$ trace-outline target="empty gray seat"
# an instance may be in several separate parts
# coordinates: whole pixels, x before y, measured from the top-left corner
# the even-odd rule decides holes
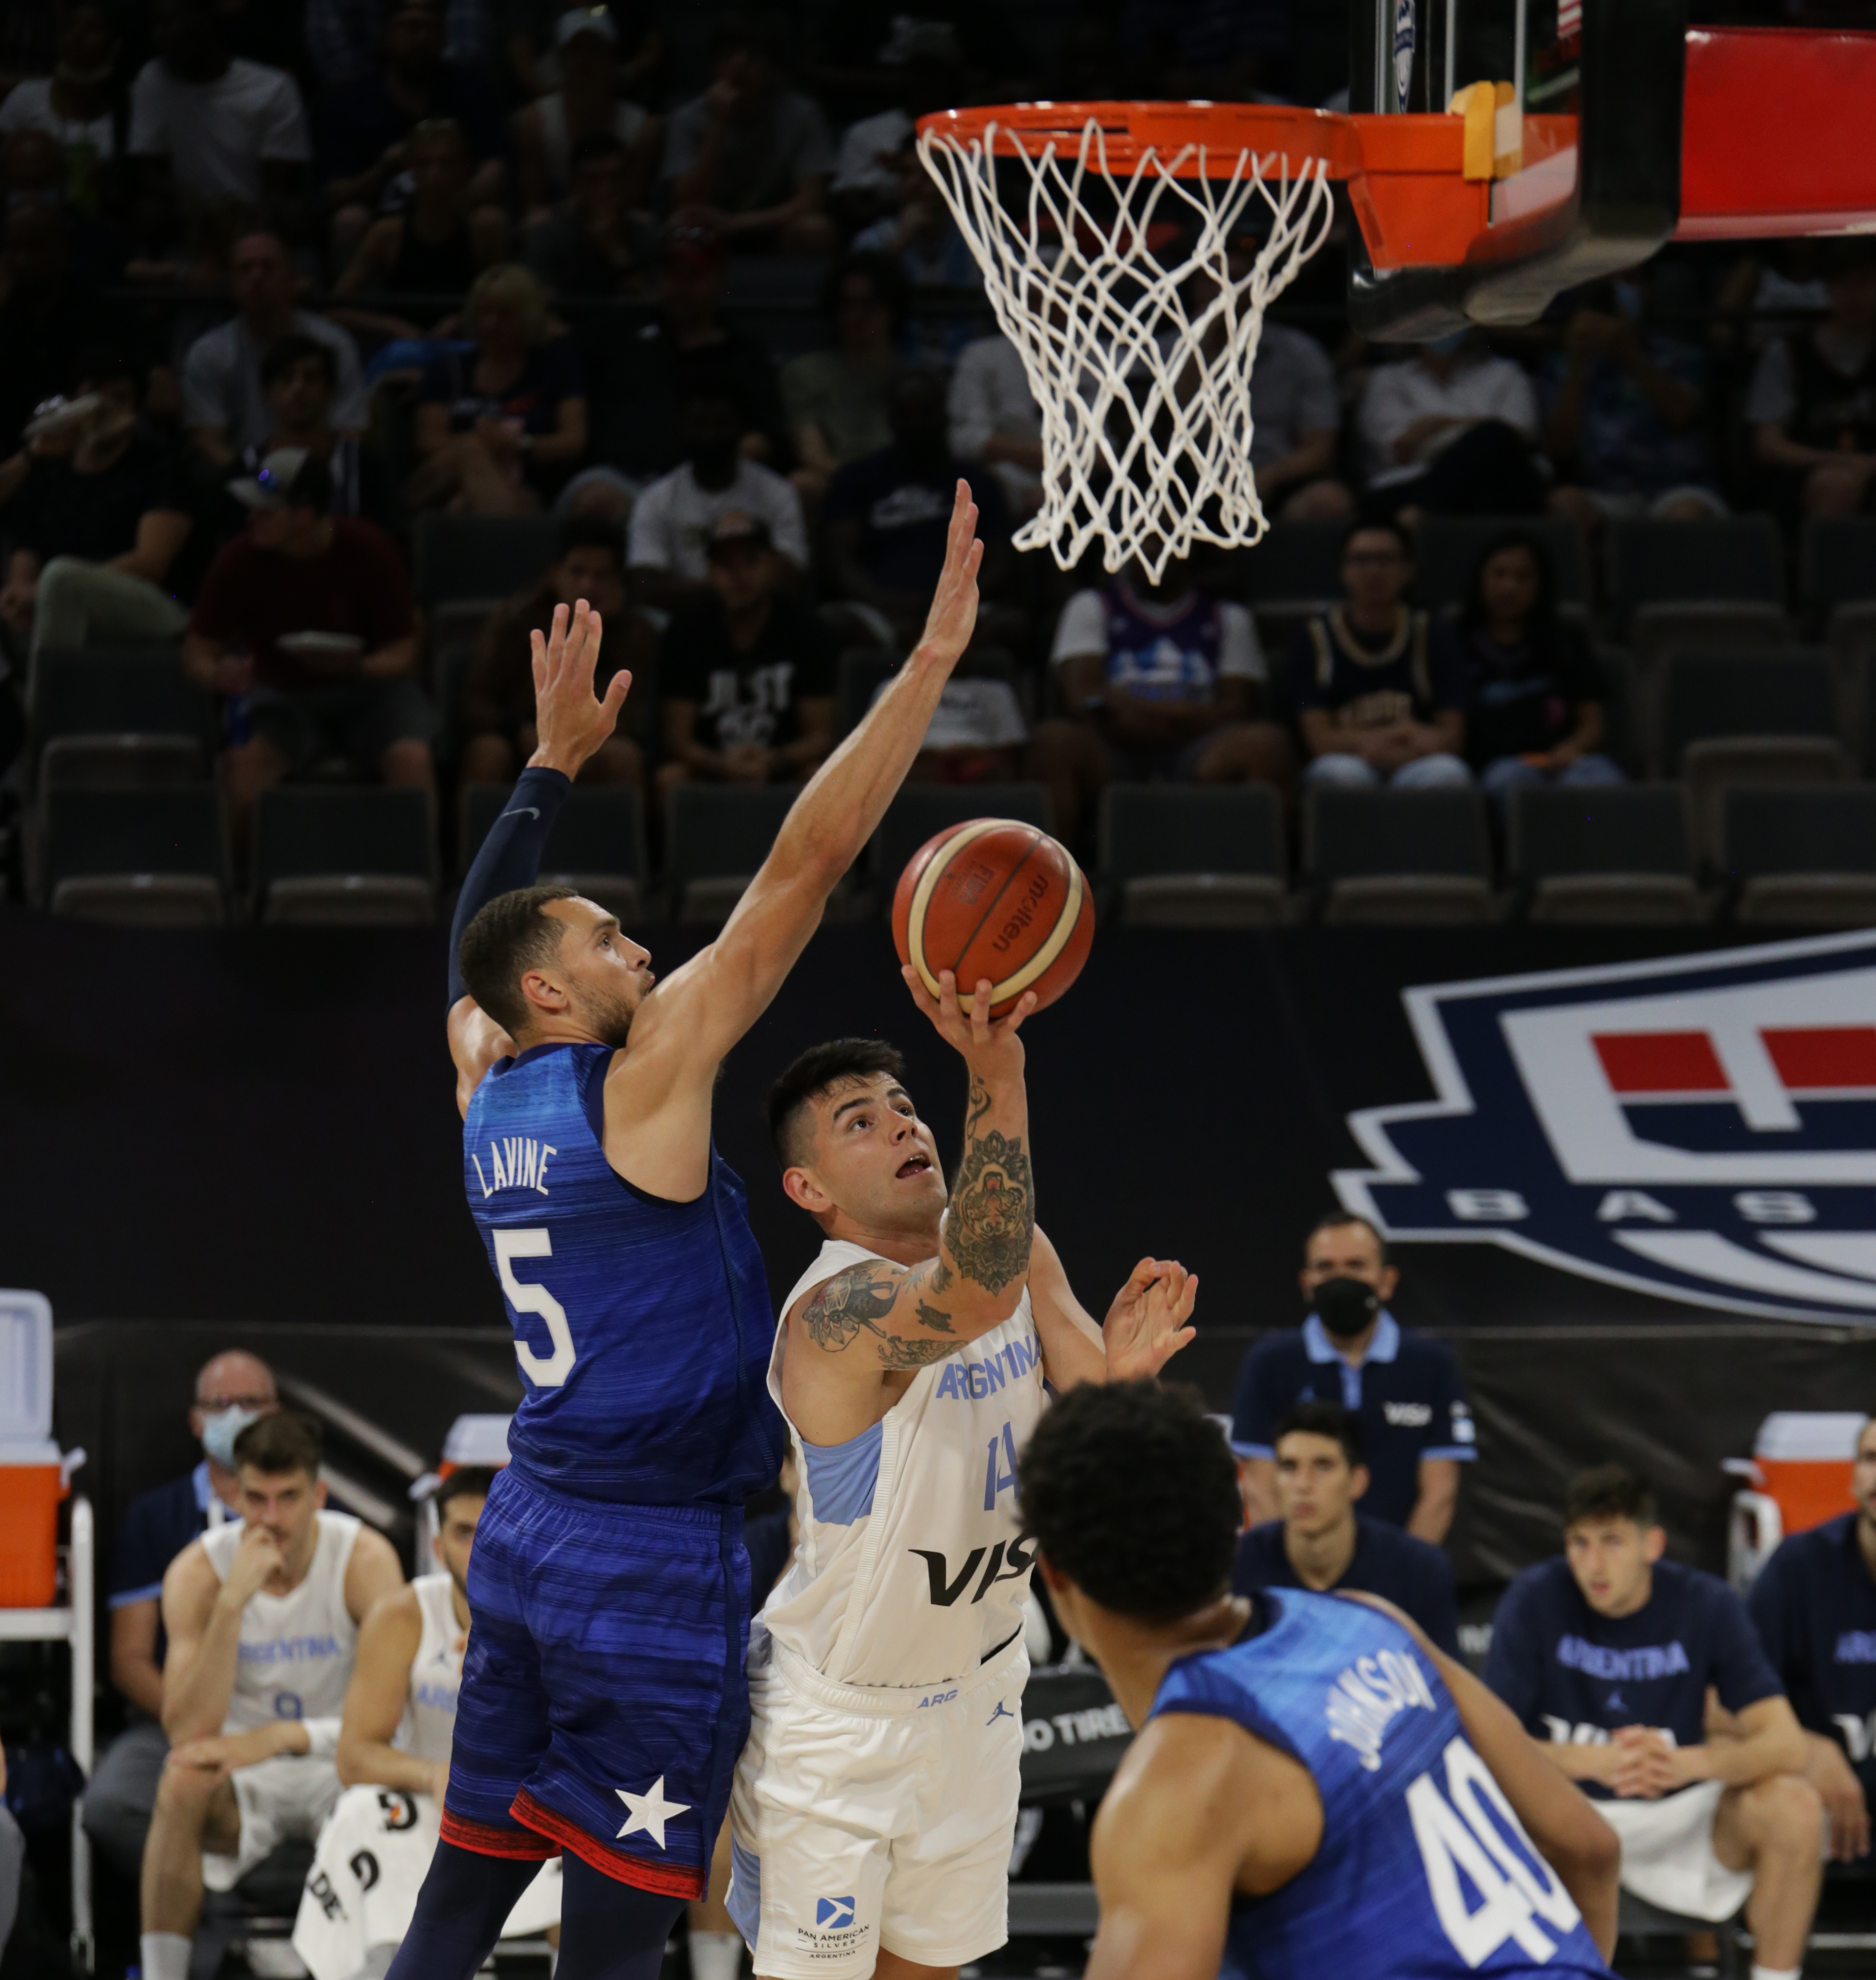
[[[669,819],[667,877],[672,917],[680,922],[713,926],[724,921],[767,857],[798,789],[792,786],[746,786],[686,782],[673,789]]]
[[[1538,786],[1513,790],[1508,807],[1506,864],[1509,876],[1529,889],[1528,915],[1534,922],[1689,922],[1703,918],[1703,903],[1695,885],[1684,793],[1678,786],[1664,784],[1576,789]]]
[[[903,788],[889,806],[873,842],[873,870],[888,900],[905,865],[927,840],[949,828],[983,817],[1011,819],[1046,832],[1053,829],[1049,794],[1045,786],[1035,782],[970,786],[913,785]]]
[[[1722,800],[1721,870],[1741,888],[1735,912],[1741,921],[1828,925],[1876,925],[1876,788],[1865,784],[1818,788],[1749,788],[1730,790]]]
[[[538,877],[541,884],[569,885],[627,922],[642,918],[647,866],[641,805],[637,792],[625,787],[575,786],[566,799],[543,851]],[[460,864],[465,873],[511,792],[507,785],[474,784],[463,788]]]
[[[1624,625],[1637,607],[1650,603],[1738,600],[1783,607],[1785,600],[1783,546],[1777,523],[1768,515],[1694,521],[1628,520],[1612,523],[1608,537],[1608,590],[1611,612]]]
[[[553,514],[485,517],[426,513],[417,516],[414,526],[414,591],[417,603],[426,608],[453,600],[484,600],[502,598],[540,577],[554,558],[559,526]]]
[[[1496,518],[1428,515],[1421,523],[1415,538],[1414,595],[1419,603],[1433,610],[1463,604],[1469,596],[1478,561],[1488,544],[1513,530],[1535,537],[1546,550],[1559,605],[1586,608],[1589,597],[1580,537],[1574,525],[1562,518],[1520,518],[1508,521]]]
[[[1326,921],[1434,924],[1484,922],[1492,918],[1492,860],[1484,802],[1480,793],[1471,788],[1408,791],[1313,787],[1305,793],[1303,849],[1305,871],[1323,892]]]
[[[1808,613],[1819,623],[1827,621],[1837,608],[1845,604],[1876,601],[1876,518],[1861,517],[1810,518],[1804,523],[1800,554],[1800,595]]]
[[[39,782],[46,785],[125,786],[188,782],[203,774],[216,736],[215,699],[184,676],[177,648],[154,646],[129,649],[45,649],[38,656],[33,672],[30,716]]]
[[[1259,784],[1207,787],[1113,783],[1103,793],[1100,822],[1101,869],[1105,881],[1118,893],[1120,920],[1130,925],[1194,928],[1266,925],[1287,918],[1286,860],[1281,799],[1275,789]]]
[[[415,789],[286,786],[264,791],[257,805],[254,845],[254,891],[261,919],[272,924],[333,925],[426,923],[434,919],[437,871],[434,822],[427,793]]]
[[[221,794],[211,785],[197,784],[137,789],[53,788],[44,793],[40,816],[40,896],[55,913],[128,925],[195,926],[218,925],[225,920],[228,862]]]

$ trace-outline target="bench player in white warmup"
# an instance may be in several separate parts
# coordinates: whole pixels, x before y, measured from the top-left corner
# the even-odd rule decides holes
[[[967,1063],[970,1088],[963,1156],[950,1205],[933,1139],[903,1088],[899,1054],[877,1040],[836,1041],[798,1058],[771,1094],[769,1115],[789,1197],[819,1223],[828,1241],[784,1304],[768,1381],[789,1422],[800,1465],[800,1547],[751,1636],[751,1729],[732,1792],[730,1914],[752,1946],[760,1980],[944,1976],[1006,1942],[1007,1865],[1017,1812],[1029,1560],[1014,1509],[1016,1457],[1053,1387],[1153,1374],[1187,1341],[1197,1282],[1176,1263],[1143,1260],[1099,1329],[1075,1300],[1056,1251],[1036,1228],[1019,1025],[1033,998],[993,1025],[986,982],[965,1017],[949,972],[935,1002],[908,971],[914,999]]]
[[[293,1945],[316,1980],[352,1980],[352,1975],[384,1973],[405,1934],[438,1839],[470,1617],[465,1586],[475,1532],[494,1472],[468,1466],[449,1473],[432,1500],[439,1526],[431,1548],[440,1567],[378,1601],[362,1623],[338,1737],[336,1765],[344,1790],[321,1832],[295,1924]],[[546,1862],[509,1915],[503,1936],[539,1932],[558,1922],[560,1862]]]
[[[404,1575],[389,1542],[350,1515],[324,1510],[320,1427],[312,1417],[284,1412],[248,1424],[233,1445],[242,1519],[208,1531],[179,1554],[164,1577],[161,1613],[169,1643],[164,1669],[163,1726],[172,1745],[159,1786],[141,1872],[141,1965],[145,1980],[186,1980],[204,1887],[226,1892],[284,1839],[313,1836],[340,1796],[334,1759],[361,1621],[374,1603],[401,1586]]]

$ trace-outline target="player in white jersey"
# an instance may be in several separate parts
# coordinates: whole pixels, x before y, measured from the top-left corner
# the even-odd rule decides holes
[[[333,1758],[361,1621],[374,1603],[401,1585],[404,1576],[390,1543],[351,1516],[325,1511],[318,1423],[291,1412],[264,1417],[242,1430],[233,1447],[243,1520],[207,1532],[178,1555],[164,1578],[161,1616],[168,1638],[161,1720],[171,1747],[160,1784],[141,1871],[141,1968],[146,1980],[185,1980],[204,1887],[226,1891],[284,1839],[314,1835],[340,1793]]]
[[[321,1832],[295,1924],[293,1945],[316,1980],[352,1980],[352,1975],[383,1974],[405,1934],[438,1839],[471,1613],[465,1588],[476,1528],[494,1473],[490,1469],[464,1467],[444,1478],[432,1500],[438,1522],[432,1550],[440,1567],[380,1600],[364,1620],[338,1737],[336,1770],[344,1789]],[[557,1857],[544,1864],[511,1913],[502,1935],[507,1938],[554,1927],[559,1917],[560,1864]]]
[[[752,1727],[733,1789],[731,1915],[751,1945],[760,1980],[945,1975],[1005,1942],[1007,1866],[1017,1809],[1025,1657],[1021,1623],[1030,1566],[1015,1512],[1016,1460],[1052,1387],[1154,1374],[1186,1341],[1196,1282],[1175,1263],[1143,1260],[1099,1330],[1076,1302],[1056,1252],[1035,1224],[1019,1025],[1033,999],[992,1025],[986,982],[966,1018],[948,974],[935,1002],[908,972],[914,998],[967,1063],[970,1084],[963,1152],[950,1205],[933,1139],[904,1089],[898,1053],[876,1040],[844,1040],[806,1053],[777,1085],[769,1111],[788,1196],[820,1224],[828,1241],[785,1304],[770,1365],[770,1390],[788,1419],[800,1470],[799,1549],[751,1634]]]

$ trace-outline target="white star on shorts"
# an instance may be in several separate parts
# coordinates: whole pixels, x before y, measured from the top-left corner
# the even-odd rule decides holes
[[[629,1819],[617,1833],[619,1839],[642,1831],[649,1834],[660,1849],[666,1849],[665,1825],[669,1819],[688,1810],[690,1805],[667,1802],[664,1799],[664,1776],[660,1776],[647,1793],[637,1796],[624,1789],[615,1791],[628,1809]]]

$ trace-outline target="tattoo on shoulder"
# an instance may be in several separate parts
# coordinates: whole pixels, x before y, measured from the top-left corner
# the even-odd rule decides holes
[[[831,1352],[843,1352],[863,1333],[871,1336],[882,1365],[893,1369],[915,1368],[943,1359],[956,1350],[955,1338],[925,1339],[900,1334],[880,1324],[892,1311],[907,1274],[902,1268],[886,1264],[866,1264],[850,1267],[820,1287],[800,1309],[799,1321],[817,1346]],[[914,1302],[917,1321],[940,1337],[953,1336],[951,1317],[922,1297]],[[925,1291],[940,1291],[931,1267],[920,1267]]]
[[[981,1136],[969,1134],[945,1230],[944,1245],[960,1272],[974,1282],[994,1292],[1023,1276],[1029,1267],[1034,1224],[1032,1166],[1019,1137],[1006,1138],[999,1130]]]

